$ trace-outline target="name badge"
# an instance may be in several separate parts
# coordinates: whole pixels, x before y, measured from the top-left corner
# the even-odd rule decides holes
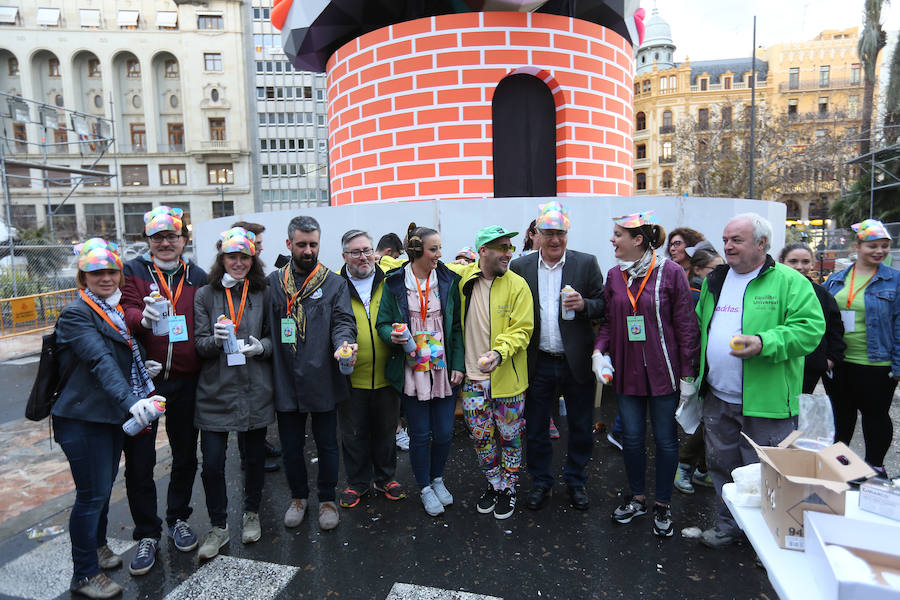
[[[281,319],[281,343],[296,343],[296,324],[293,318],[287,317]]]
[[[855,332],[856,311],[850,310],[841,310],[840,313],[842,322],[844,327],[845,333]]]
[[[171,315],[168,317],[169,337],[170,342],[181,342],[188,341],[188,333],[186,323],[186,319],[184,315]]]
[[[626,316],[626,322],[629,341],[646,341],[646,335],[644,321],[644,317],[641,315],[635,315],[631,316]]]

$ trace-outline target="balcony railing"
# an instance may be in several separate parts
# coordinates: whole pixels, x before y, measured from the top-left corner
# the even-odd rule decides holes
[[[664,125],[659,127],[659,133],[662,134],[671,134],[675,132],[675,126],[673,125]]]
[[[208,140],[201,142],[201,148],[208,150],[231,150],[236,149],[232,141],[226,140]]]
[[[861,88],[863,84],[861,79],[853,81],[849,78],[831,78],[826,82],[821,82],[818,80],[790,82],[791,81],[779,83],[779,92],[795,91],[818,90],[855,88]]]
[[[671,156],[667,157],[659,157],[658,161],[660,165],[661,164],[674,164],[676,160],[674,156]]]
[[[839,111],[821,111],[787,114],[789,121],[835,121],[854,120],[859,118],[858,113],[851,113],[843,110]]]

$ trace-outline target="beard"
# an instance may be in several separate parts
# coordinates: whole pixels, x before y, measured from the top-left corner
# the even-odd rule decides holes
[[[310,255],[294,255],[293,260],[294,264],[297,269],[303,272],[310,272],[316,265],[318,261],[317,253]]]
[[[348,264],[347,270],[350,276],[357,279],[364,279],[370,276],[375,270],[374,265],[366,264],[367,265],[356,267],[352,267]]]

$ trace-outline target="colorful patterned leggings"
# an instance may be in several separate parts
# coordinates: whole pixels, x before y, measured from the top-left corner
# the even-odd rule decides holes
[[[522,445],[525,422],[523,416],[525,395],[521,394],[505,398],[492,398],[490,394],[489,382],[473,381],[466,379],[463,384],[461,393],[463,410],[467,425],[474,439],[476,453],[481,467],[488,481],[496,490],[507,489],[515,490],[519,470],[522,460]],[[495,428],[498,435],[495,443]]]

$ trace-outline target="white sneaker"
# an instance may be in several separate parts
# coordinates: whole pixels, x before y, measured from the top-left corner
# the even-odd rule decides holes
[[[244,512],[242,518],[242,543],[247,544],[257,542],[261,537],[261,527],[258,513],[252,512]]]
[[[432,482],[430,486],[434,492],[434,493],[443,506],[448,506],[453,504],[453,497],[445,486],[442,478],[435,478]]]
[[[303,521],[308,504],[307,499],[292,499],[291,503],[285,514],[284,521],[284,525],[289,528],[296,527]]]
[[[227,525],[224,529],[214,525],[203,541],[198,552],[199,559],[206,560],[213,558],[217,555],[220,548],[229,542],[230,538],[230,534]]]
[[[438,516],[444,512],[444,507],[436,495],[431,486],[427,486],[421,490],[421,497],[423,505],[427,514],[431,516]]]
[[[403,428],[396,432],[396,444],[398,448],[403,451],[409,451],[410,438],[408,432],[406,428]]]

